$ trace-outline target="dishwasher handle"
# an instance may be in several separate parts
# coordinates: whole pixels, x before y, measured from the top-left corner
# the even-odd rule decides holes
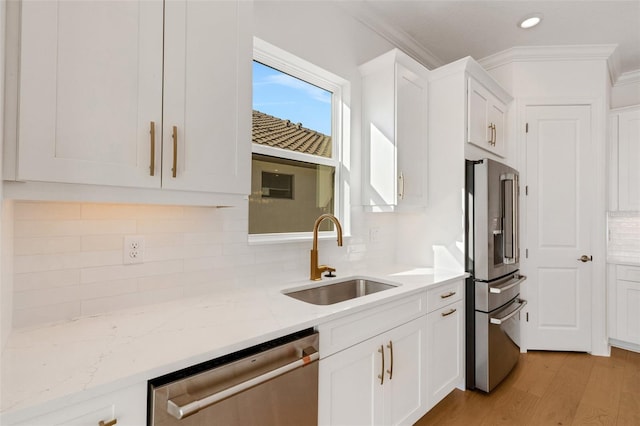
[[[302,358],[253,378],[221,391],[198,400],[190,402],[184,405],[180,406],[170,399],[167,402],[167,412],[172,416],[179,420],[189,416],[222,400],[227,398],[293,370],[311,363],[319,359],[319,352],[314,348],[310,347],[305,350]]]

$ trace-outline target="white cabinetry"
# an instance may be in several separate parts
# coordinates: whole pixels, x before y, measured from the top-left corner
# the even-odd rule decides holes
[[[506,105],[501,101],[479,82],[471,77],[468,80],[467,92],[468,96],[467,102],[468,110],[467,117],[468,121],[467,126],[467,142],[493,153],[500,157],[505,157],[505,123]]]
[[[427,384],[428,410],[430,409],[446,396],[457,386],[463,386],[464,368],[464,315],[463,282],[459,281],[428,291],[427,302],[429,309],[427,316]]]
[[[368,310],[319,327],[321,338],[321,351],[319,386],[319,425],[374,424],[412,424],[426,413],[426,342],[425,299],[423,294]],[[322,341],[325,336],[334,341],[324,346],[330,355],[323,351]],[[386,325],[386,331],[378,334],[381,325]],[[352,336],[351,340],[342,338],[348,333]]]
[[[117,426],[138,426],[146,424],[146,404],[147,394],[146,382],[122,390],[84,401],[62,409],[21,420],[6,422],[7,426],[59,425],[72,426],[98,426],[102,420],[106,425],[113,420],[117,421]]]
[[[636,351],[640,351],[640,266],[618,265],[611,265],[612,270],[609,279],[609,297],[613,306],[609,305],[612,312],[610,316],[610,328],[609,332],[612,345],[628,348]]]
[[[183,190],[248,195],[250,162],[250,98],[251,34],[247,22],[247,1],[216,2],[143,0],[122,2],[70,2],[66,1],[22,2],[20,35],[20,63],[17,142],[11,176],[4,177],[17,180]]]
[[[430,141],[430,149],[444,149],[457,150],[459,146],[464,146],[464,158],[474,160],[488,157],[504,162],[511,152],[507,138],[507,111],[512,98],[474,59],[467,57],[431,71],[429,75],[430,113],[429,133]],[[516,158],[510,158],[514,163]]]
[[[362,75],[363,128],[363,143],[364,175],[363,204],[372,211],[390,211],[406,209],[411,210],[425,207],[427,196],[427,88],[428,84],[427,69],[397,48],[359,67]]]
[[[640,162],[640,106],[612,111],[610,124],[611,134],[610,142],[611,154],[611,209],[623,211],[640,211],[640,167],[637,166]]]

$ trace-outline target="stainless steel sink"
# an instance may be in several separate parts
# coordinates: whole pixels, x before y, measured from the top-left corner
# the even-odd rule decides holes
[[[285,291],[284,294],[290,297],[309,303],[317,305],[329,305],[348,300],[360,297],[397,287],[397,285],[390,284],[364,279],[351,279],[343,281],[330,283],[308,289],[293,291]]]

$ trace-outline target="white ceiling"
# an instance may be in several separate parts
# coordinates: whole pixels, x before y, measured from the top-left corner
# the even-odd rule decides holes
[[[588,0],[533,1],[509,0],[498,1],[416,0],[364,0],[351,2],[350,8],[364,22],[378,29],[386,29],[386,33],[408,40],[421,51],[423,57],[428,56],[428,65],[437,66],[468,56],[480,59],[515,46],[600,45],[618,45],[616,53],[619,57],[619,73],[640,70],[640,0],[623,1],[619,0],[594,1]],[[526,15],[534,12],[542,14],[544,18],[540,25],[528,30],[519,29],[516,24]]]

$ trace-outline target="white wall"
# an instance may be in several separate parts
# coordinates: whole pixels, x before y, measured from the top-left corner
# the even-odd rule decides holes
[[[5,233],[10,250],[2,253],[14,252],[9,261],[15,264],[13,290],[3,278],[3,303],[13,298],[13,327],[17,328],[139,305],[159,302],[211,292],[225,287],[279,285],[308,280],[310,241],[272,245],[247,245],[248,207],[223,209],[176,206],[114,205],[110,204],[15,201],[13,218],[6,214],[2,223],[4,229],[15,229],[14,235]],[[351,151],[346,154],[346,166],[351,182],[351,237],[346,239],[344,247],[337,247],[334,239],[319,242],[320,261],[336,267],[338,276],[366,271],[369,264],[380,264],[394,260],[396,219],[395,215],[364,213],[358,204],[360,199],[360,78],[356,67],[393,47],[343,11],[336,2],[281,2],[257,1],[254,7],[255,36],[349,80],[352,91],[344,96],[348,112],[346,125],[351,125]],[[146,241],[145,263],[141,265],[122,265],[123,236],[143,234]],[[379,230],[376,242],[368,241],[371,227]],[[8,312],[3,306],[3,327]],[[321,26],[309,25],[310,22],[326,22]]]

